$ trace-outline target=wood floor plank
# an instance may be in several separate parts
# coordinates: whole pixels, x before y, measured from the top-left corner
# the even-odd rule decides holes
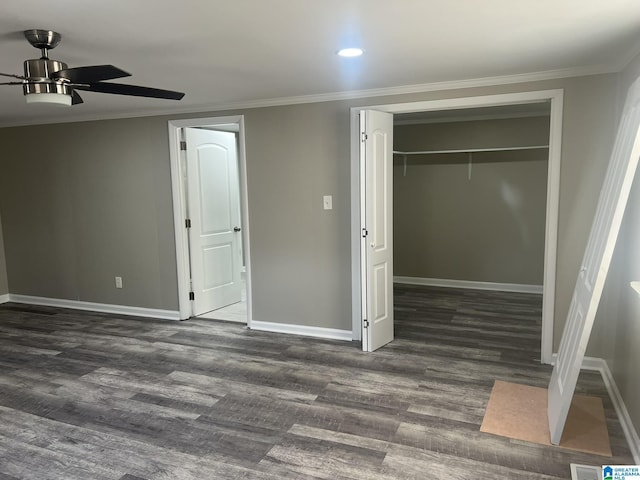
[[[18,442],[0,436],[0,449],[2,453],[2,469],[10,475],[23,479],[38,480],[49,478],[64,478],[70,480],[85,480],[89,478],[97,480],[109,480],[120,476],[121,472],[110,468],[106,468],[102,465],[93,461],[88,461],[79,456],[61,454],[50,449],[36,446],[31,444]],[[53,470],[56,476],[52,477]]]
[[[364,480],[380,479],[391,480],[392,476],[382,476],[376,473],[379,469],[386,454],[380,451],[348,445],[343,443],[289,434],[277,445],[273,447],[267,456],[261,463],[266,464],[275,463],[281,465],[286,465],[291,472],[312,475],[326,479],[342,479],[346,478]]]
[[[362,353],[359,343],[308,338],[247,330],[238,324],[199,319],[180,322],[14,304],[0,306],[0,480],[45,479],[174,480],[219,479],[271,480],[282,479],[407,479],[422,478],[548,480],[570,478],[569,463],[593,464],[634,462],[599,373],[581,372],[576,393],[602,397],[614,457],[606,458],[494,436],[478,431],[495,379],[545,387],[552,369],[540,364],[541,295],[399,285],[395,287],[396,340],[373,354]]]

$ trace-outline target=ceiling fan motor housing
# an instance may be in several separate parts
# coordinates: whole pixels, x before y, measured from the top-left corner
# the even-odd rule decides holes
[[[67,81],[57,80],[52,80],[50,77],[51,73],[68,68],[66,63],[58,61],[42,58],[27,60],[24,63],[24,75],[29,81],[23,84],[23,90],[25,95],[37,93],[50,93],[66,95],[71,95],[72,90]]]

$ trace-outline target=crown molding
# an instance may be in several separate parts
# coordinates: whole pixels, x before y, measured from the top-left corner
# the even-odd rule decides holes
[[[98,114],[69,116],[46,119],[0,123],[0,128],[107,120],[167,116],[180,116],[208,112],[231,111],[280,106],[350,100],[388,96],[393,96],[451,90],[456,90],[544,81],[603,74],[616,73],[620,71],[634,59],[633,55],[623,66],[620,61],[614,65],[599,65],[508,75],[428,83],[360,90],[356,90],[297,96],[204,105],[200,107],[189,107],[141,112],[127,112],[103,115]]]
[[[640,57],[640,41],[639,39],[634,48],[632,48],[628,51],[626,55],[622,56],[621,58],[613,67],[615,72],[621,72],[631,65],[634,60],[638,57]]]

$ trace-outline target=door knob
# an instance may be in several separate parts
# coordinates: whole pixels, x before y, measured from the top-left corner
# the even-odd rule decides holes
[[[240,232],[241,230],[241,228],[236,226],[237,227],[234,227],[233,231],[236,232]]]

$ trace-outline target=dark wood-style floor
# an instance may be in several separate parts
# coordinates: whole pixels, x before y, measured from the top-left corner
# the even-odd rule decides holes
[[[362,353],[358,344],[250,331],[237,324],[203,320],[172,322],[13,304],[0,305],[0,479],[128,480],[237,479],[522,479],[570,478],[569,463],[628,464],[633,462],[599,374],[584,373],[579,380],[579,392],[604,397],[614,458],[597,457],[503,438],[478,432],[494,379],[546,387],[551,369],[539,364],[540,296],[397,285],[396,292],[396,341],[373,354]]]

